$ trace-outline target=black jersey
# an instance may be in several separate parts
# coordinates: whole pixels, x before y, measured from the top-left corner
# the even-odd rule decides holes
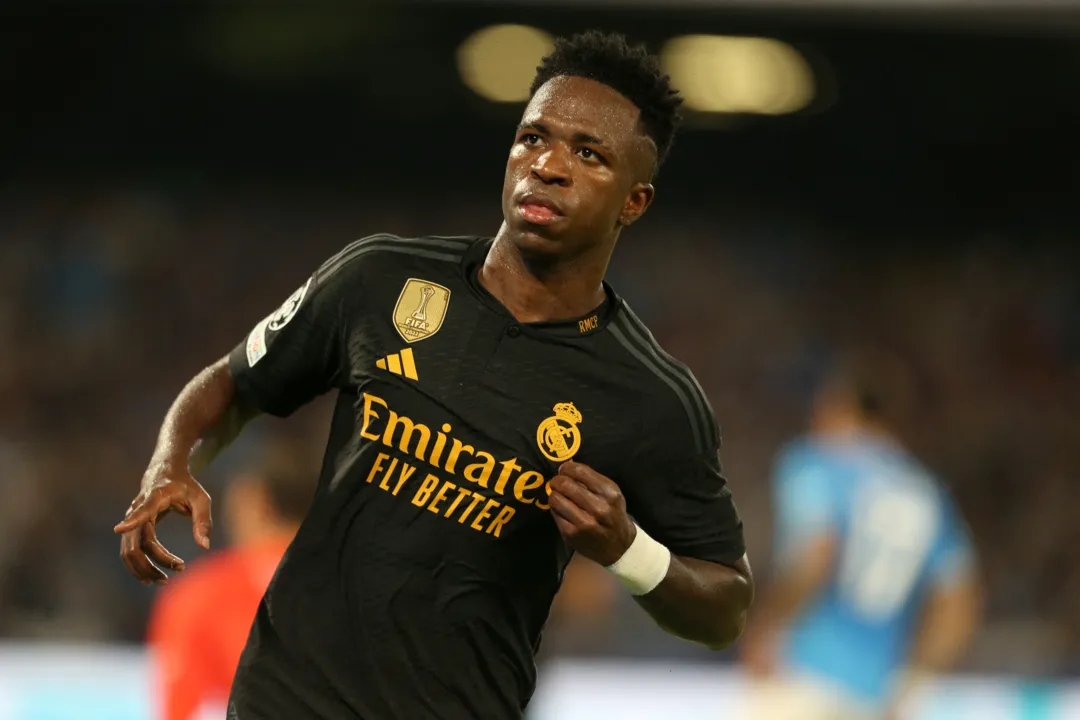
[[[317,497],[264,596],[234,682],[230,716],[242,720],[293,718],[388,720],[504,720],[521,717],[535,687],[534,653],[571,554],[548,511],[548,482],[571,457],[614,479],[624,493],[629,512],[642,528],[677,554],[731,565],[745,554],[741,525],[717,460],[719,435],[711,408],[691,372],[662,351],[644,326],[609,287],[605,304],[585,317],[559,322],[519,323],[477,280],[492,239],[378,235],[355,242],[327,262],[275,312],[259,323],[229,358],[240,402],[285,417],[320,394],[338,391]]]

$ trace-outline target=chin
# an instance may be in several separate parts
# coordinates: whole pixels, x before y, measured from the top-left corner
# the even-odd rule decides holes
[[[516,228],[511,238],[515,248],[524,262],[538,270],[546,266],[557,263],[565,258],[568,248],[559,238],[543,232],[544,228],[535,228],[531,226],[524,228]]]
[[[522,249],[532,249],[538,251],[554,251],[565,245],[562,238],[563,233],[549,226],[531,224],[520,220],[510,223],[514,244]]]

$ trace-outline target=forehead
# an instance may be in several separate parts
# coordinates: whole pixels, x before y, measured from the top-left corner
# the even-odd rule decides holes
[[[523,124],[537,122],[572,132],[583,132],[600,138],[608,142],[632,142],[638,138],[640,111],[631,101],[610,87],[590,79],[573,76],[557,76],[540,87],[525,109],[522,119]]]

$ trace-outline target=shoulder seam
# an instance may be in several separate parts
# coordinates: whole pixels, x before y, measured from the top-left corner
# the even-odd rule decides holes
[[[698,452],[703,454],[705,450],[703,437],[705,430],[701,427],[699,419],[693,409],[684,387],[662,371],[657,365],[618,328],[613,325],[607,328],[620,344],[645,368],[671,389],[682,406],[690,425],[695,448]]]
[[[715,412],[710,403],[706,393],[689,367],[675,358],[662,347],[641,320],[640,320],[627,305],[626,310],[626,316],[631,323],[638,328],[643,340],[647,339],[660,358],[665,360],[672,371],[686,382],[688,387],[700,402],[700,407],[710,428],[714,438],[718,439],[720,435],[719,428],[715,419]]]
[[[720,434],[711,405],[704,391],[690,370],[665,351],[649,331],[624,302],[624,311],[614,323],[622,327],[611,327],[618,341],[651,372],[672,389],[683,406],[695,437],[695,445],[701,453],[709,452],[719,441]]]
[[[333,275],[350,262],[367,253],[377,251],[392,252],[457,263],[464,257],[465,247],[456,242],[447,240],[418,238],[407,240],[391,234],[377,234],[362,238],[351,243],[333,257],[326,261],[320,269],[320,274],[325,278]]]

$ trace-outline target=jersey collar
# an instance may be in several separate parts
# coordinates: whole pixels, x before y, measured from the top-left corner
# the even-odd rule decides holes
[[[616,316],[622,302],[608,283],[604,281],[605,300],[600,306],[580,317],[562,320],[525,323],[515,323],[527,331],[540,334],[572,338],[593,335],[604,329]],[[479,281],[479,272],[486,258],[494,239],[489,237],[480,239],[471,246],[465,255],[462,266],[466,284],[482,304],[511,323],[516,321],[507,308],[494,297]]]

